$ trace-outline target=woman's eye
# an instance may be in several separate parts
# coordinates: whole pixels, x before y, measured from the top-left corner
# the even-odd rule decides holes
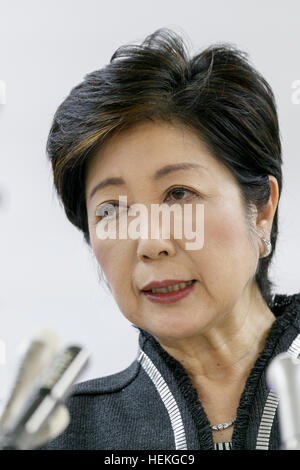
[[[115,215],[115,206],[119,206],[120,205],[116,202],[111,202],[109,203],[105,203],[100,205],[96,210],[96,217],[101,218],[107,217],[111,217]]]
[[[126,206],[121,206],[116,202],[111,202],[107,203],[104,203],[99,206],[96,210],[96,217],[101,218],[101,219],[105,217],[111,217],[115,215],[115,207],[118,206],[120,212],[120,209],[126,210],[128,209],[124,207]],[[173,194],[173,197],[175,197],[174,201],[179,201],[185,199],[186,199],[185,194],[191,195],[195,195],[196,194],[192,191],[188,189],[181,187],[175,187],[177,188],[172,188],[168,193],[168,195]]]
[[[179,201],[183,199],[185,199],[185,194],[195,194],[194,192],[185,188],[181,187],[177,187],[172,189],[168,192],[168,195],[171,194],[175,195],[175,200]]]

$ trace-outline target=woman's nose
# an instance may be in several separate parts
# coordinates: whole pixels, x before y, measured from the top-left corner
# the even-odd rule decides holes
[[[173,240],[159,239],[140,239],[138,242],[137,255],[140,260],[151,259],[156,259],[162,256],[173,256],[176,252]]]

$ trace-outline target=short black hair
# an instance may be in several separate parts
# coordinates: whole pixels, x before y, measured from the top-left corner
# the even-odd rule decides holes
[[[143,121],[159,119],[171,123],[178,123],[192,128],[207,145],[213,156],[229,168],[239,185],[245,208],[250,210],[254,203],[258,211],[266,205],[271,194],[268,175],[274,175],[278,181],[279,199],[282,190],[281,145],[275,98],[270,86],[260,73],[251,64],[247,53],[228,43],[213,44],[191,57],[183,40],[177,33],[167,28],[160,28],[150,35],[140,44],[128,44],[121,46],[115,51],[107,65],[86,75],[81,83],[74,87],[58,108],[54,116],[47,142],[46,151],[52,165],[55,187],[69,220],[83,233],[85,241],[90,245],[85,194],[86,169],[88,161],[110,137]],[[255,278],[266,304],[271,305],[273,284],[268,276],[269,265],[274,254],[278,232],[278,208],[277,204],[271,232],[272,251],[270,255],[259,260]]]

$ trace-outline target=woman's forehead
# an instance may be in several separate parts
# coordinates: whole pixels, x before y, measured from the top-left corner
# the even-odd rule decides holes
[[[96,152],[88,163],[87,180],[87,186],[94,183],[93,179],[102,176],[103,178],[125,176],[131,174],[144,173],[154,178],[157,173],[166,175],[168,171],[165,167],[189,165],[206,169],[209,176],[209,171],[214,173],[228,170],[212,154],[197,134],[186,127],[175,126],[159,122],[161,123],[144,123],[112,137]]]

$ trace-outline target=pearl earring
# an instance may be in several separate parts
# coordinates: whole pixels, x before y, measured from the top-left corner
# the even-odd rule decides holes
[[[270,255],[270,254],[272,250],[272,245],[270,241],[262,237],[261,239],[264,243],[266,247],[266,250],[264,255],[259,258],[264,258]]]

